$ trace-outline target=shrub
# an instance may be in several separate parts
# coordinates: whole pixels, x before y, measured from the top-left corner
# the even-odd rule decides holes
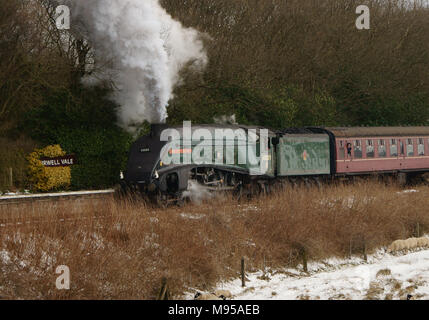
[[[329,126],[335,126],[340,124],[342,120],[339,114],[338,106],[334,97],[324,90],[318,90],[310,91],[294,85],[279,85],[275,87],[256,88],[244,83],[239,85],[224,83],[207,88],[201,97],[196,97],[194,93],[190,93],[181,88],[177,89],[176,97],[171,102],[168,108],[168,124],[179,124],[184,120],[190,120],[201,123],[212,123],[215,116],[230,115],[235,114],[237,122],[241,124],[256,125],[278,129],[290,127],[318,125]]]
[[[29,168],[29,180],[34,190],[41,191],[45,191],[56,190],[62,188],[68,188],[71,183],[71,167],[44,167],[40,159],[43,157],[47,157],[52,158],[66,155],[66,152],[63,151],[60,145],[52,145],[41,149],[37,149],[28,156]]]
[[[46,144],[60,144],[66,152],[76,154],[78,163],[71,168],[72,173],[71,184],[71,189],[87,189],[111,187],[119,182],[119,172],[124,169],[130,145],[132,141],[132,136],[117,125],[116,105],[107,99],[108,90],[100,88],[80,88],[72,92],[60,91],[50,95],[46,104],[27,113],[21,125],[23,130],[34,139]]]

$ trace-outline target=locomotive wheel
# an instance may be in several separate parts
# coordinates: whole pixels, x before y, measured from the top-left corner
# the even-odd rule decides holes
[[[243,195],[243,188],[242,184],[239,184],[233,192],[234,199],[235,197],[237,200],[241,200],[241,199]]]
[[[130,190],[128,186],[127,186],[122,180],[120,184],[115,186],[114,189],[115,191],[114,196],[119,199],[123,199],[128,195],[130,194]]]
[[[185,206],[186,201],[186,197],[185,199],[182,195],[176,200],[176,205],[181,208]]]
[[[159,207],[163,208],[167,208],[168,204],[168,195],[164,194],[160,192],[159,191],[156,197],[156,203]]]
[[[258,195],[263,195],[265,196],[270,194],[271,189],[269,184],[267,183],[261,182],[259,183],[258,184],[259,188],[258,191]]]
[[[187,200],[183,197],[182,193],[178,193],[174,195],[167,194],[160,192],[158,192],[156,198],[156,204],[160,207],[165,209],[166,208],[170,205],[175,205],[181,207],[185,206],[185,200]]]
[[[252,198],[254,191],[252,185],[247,185],[239,184],[234,192],[234,196],[240,201],[241,200],[249,200]]]

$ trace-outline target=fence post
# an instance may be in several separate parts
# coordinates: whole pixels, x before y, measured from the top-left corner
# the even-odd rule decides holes
[[[162,283],[160,292],[159,293],[157,301],[158,300],[169,300],[169,292],[167,286],[167,280],[164,276],[162,279]]]
[[[9,185],[11,189],[13,186],[13,170],[11,166],[9,169]]]
[[[420,233],[419,222],[417,222],[416,227],[416,235],[418,239],[420,237]]]
[[[350,238],[349,245],[349,257],[351,260],[352,256],[352,238]]]
[[[242,287],[245,287],[245,262],[244,257],[242,257],[241,262],[241,275]]]
[[[305,248],[302,248],[302,253],[301,251],[302,255],[303,263],[303,268],[304,272],[308,273],[307,260],[307,253]]]
[[[363,243],[363,257],[364,261],[368,262],[367,261],[367,257],[366,246],[366,242],[364,238]]]

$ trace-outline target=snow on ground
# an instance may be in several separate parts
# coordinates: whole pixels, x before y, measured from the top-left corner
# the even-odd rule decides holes
[[[180,216],[185,219],[194,220],[200,220],[206,217],[206,215],[204,214],[193,214],[185,213],[181,213]]]
[[[13,192],[7,191],[1,192],[0,190],[0,196],[14,196],[23,195],[27,195],[31,194],[29,190],[23,190],[25,191]]]
[[[403,194],[412,193],[416,193],[420,191],[414,189],[410,189],[408,190],[404,190],[396,193],[399,194]]]
[[[274,299],[285,300],[308,299],[334,300],[391,299],[406,299],[408,294],[412,295],[414,299],[420,299],[429,300],[429,250],[418,251],[399,256],[395,256],[385,253],[381,250],[368,258],[368,263],[357,257],[348,260],[330,259],[324,262],[309,264],[309,274],[295,269],[287,269],[282,271],[262,273],[262,271],[247,275],[246,287],[242,288],[240,279],[219,284],[217,289],[229,290],[233,295],[233,299],[242,300],[263,300]],[[194,293],[188,293],[185,298],[192,299]]]
[[[0,200],[26,199],[31,198],[37,198],[41,197],[46,198],[52,198],[66,196],[74,196],[87,195],[104,194],[108,194],[113,193],[116,191],[113,189],[109,189],[105,190],[83,191],[63,192],[49,193],[31,194],[27,192],[25,193],[13,193],[9,192],[4,194],[0,194]]]
[[[350,195],[352,196],[345,197],[341,196],[337,197],[326,198],[320,201],[320,204],[330,207],[332,207],[336,204],[341,204],[345,208],[353,208],[356,202],[356,199],[354,195]],[[399,195],[404,195],[421,192],[419,190],[413,189],[409,189],[396,192]],[[363,197],[365,198],[360,198],[357,200],[362,201],[364,202],[362,203],[368,203],[376,198],[374,197]]]

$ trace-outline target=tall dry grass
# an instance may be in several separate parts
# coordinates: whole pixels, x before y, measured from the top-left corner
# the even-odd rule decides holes
[[[190,288],[208,289],[218,281],[239,276],[240,258],[245,256],[248,272],[266,267],[275,268],[295,267],[300,264],[299,250],[306,249],[310,261],[333,256],[344,257],[361,253],[364,239],[368,252],[388,244],[393,240],[412,236],[418,221],[421,233],[429,231],[428,187],[421,187],[418,193],[398,193],[398,187],[372,182],[349,185],[331,185],[318,189],[296,188],[241,203],[231,199],[213,200],[199,205],[189,204],[182,208],[157,209],[140,202],[110,199],[55,202],[5,206],[0,206],[0,264],[2,271],[0,275],[0,296],[29,299],[155,299],[160,286],[162,277],[166,277],[174,298]],[[71,272],[71,290],[57,290],[55,268],[59,265],[68,265]]]

